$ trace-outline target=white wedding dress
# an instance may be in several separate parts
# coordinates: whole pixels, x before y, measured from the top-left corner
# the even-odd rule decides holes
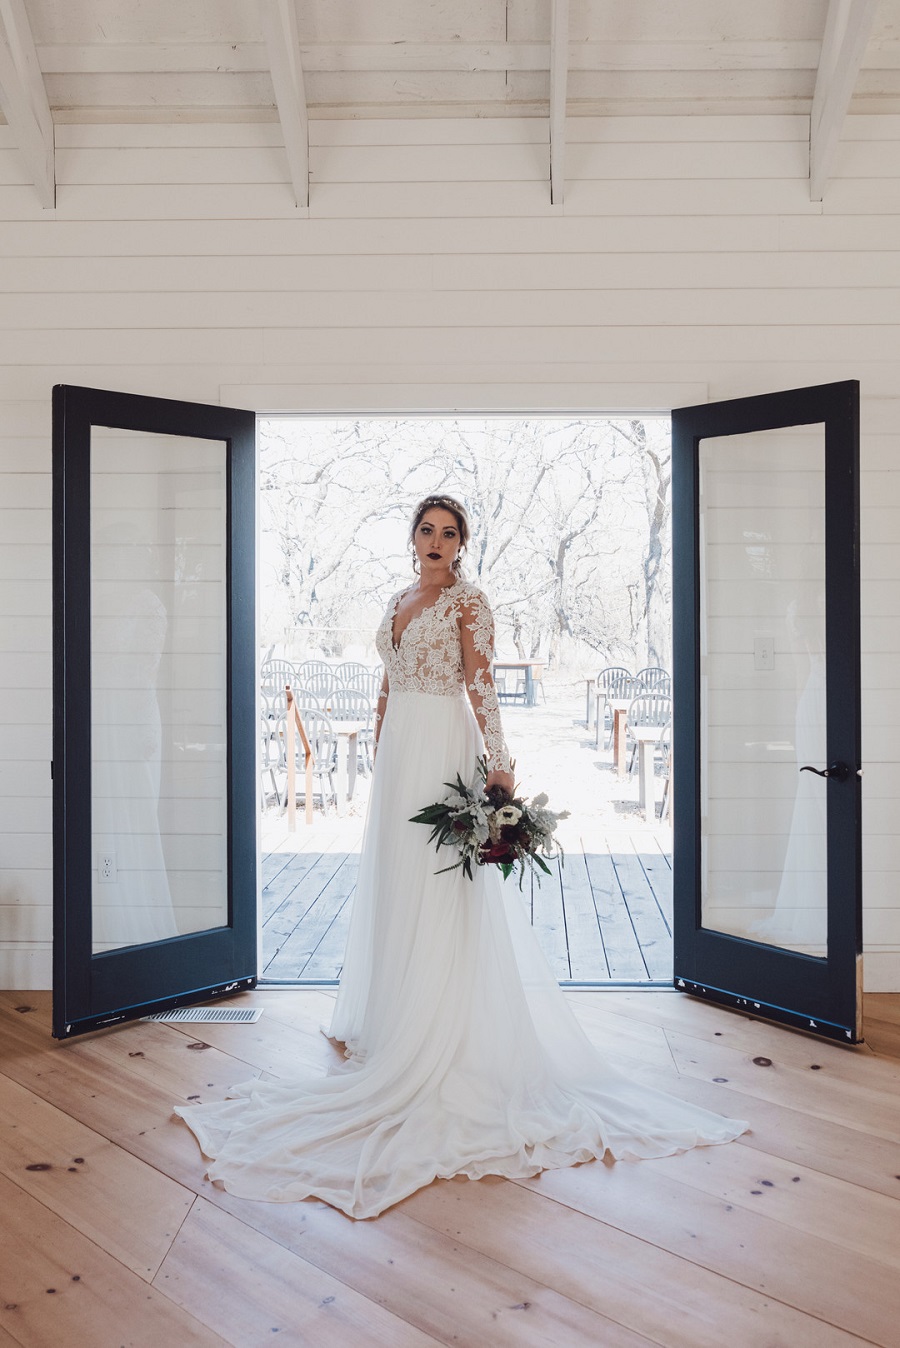
[[[486,749],[492,767],[509,765],[490,670],[494,626],[486,599],[478,588],[459,580],[410,621],[395,647],[393,621],[400,594],[390,603],[376,640],[390,680],[340,986],[329,1034],[345,1045],[345,1058],[326,1075],[305,1075],[289,1081],[243,1083],[226,1102],[176,1108],[212,1161],[207,1174],[236,1196],[285,1202],[315,1195],[357,1219],[374,1216],[437,1177],[527,1176],[609,1154],[616,1158],[658,1157],[698,1145],[730,1141],[748,1129],[743,1121],[724,1118],[633,1081],[609,1065],[585,1036],[536,943],[514,878],[504,883],[496,867],[476,867],[474,883],[459,870],[436,874],[453,856],[438,856],[425,826],[408,822],[424,806],[441,799],[458,772],[471,782],[477,756]]]

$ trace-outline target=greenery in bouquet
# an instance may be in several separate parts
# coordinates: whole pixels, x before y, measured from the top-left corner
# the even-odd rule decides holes
[[[460,854],[459,860],[441,869],[438,874],[461,867],[468,879],[474,879],[473,865],[498,865],[505,879],[518,865],[520,889],[527,868],[551,874],[545,858],[563,857],[563,850],[554,834],[559,821],[569,816],[569,811],[555,812],[547,808],[548,796],[542,792],[528,802],[495,785],[486,791],[487,769],[486,758],[477,759],[477,775],[474,784],[466,785],[458,774],[455,783],[445,783],[450,793],[441,801],[424,808],[410,820],[433,828],[428,842],[435,841],[438,852],[444,846],[453,846]]]

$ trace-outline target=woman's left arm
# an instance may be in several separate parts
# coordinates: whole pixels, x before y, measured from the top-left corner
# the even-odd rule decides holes
[[[497,696],[491,672],[494,642],[494,625],[491,610],[483,595],[477,593],[460,604],[460,635],[466,688],[485,743],[488,771],[486,786],[500,785],[513,795],[514,785],[509,753],[504,739]]]

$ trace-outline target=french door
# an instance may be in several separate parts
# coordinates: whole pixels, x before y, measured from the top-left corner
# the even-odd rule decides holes
[[[674,985],[696,995],[845,1042],[860,1042],[862,945],[858,453],[859,385],[851,381],[680,409],[673,412],[674,801]]]
[[[54,1036],[61,1038],[256,983],[255,416],[251,412],[60,385],[53,391],[54,775]]]

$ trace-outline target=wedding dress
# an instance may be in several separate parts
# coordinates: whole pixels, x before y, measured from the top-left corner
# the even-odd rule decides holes
[[[345,1057],[326,1075],[237,1085],[228,1101],[176,1108],[212,1161],[207,1174],[236,1196],[281,1202],[315,1195],[355,1218],[372,1217],[438,1177],[527,1176],[603,1156],[654,1158],[702,1144],[732,1141],[748,1124],[714,1114],[634,1081],[608,1064],[587,1039],[537,944],[514,879],[504,882],[495,866],[477,867],[472,882],[459,870],[436,874],[453,856],[437,856],[426,826],[408,821],[419,809],[442,798],[458,772],[471,782],[477,756],[486,750],[490,767],[509,768],[490,667],[494,626],[485,596],[474,586],[459,579],[394,637],[394,616],[402,592],[392,598],[376,639],[389,681],[340,988],[328,1033],[345,1046]]]

